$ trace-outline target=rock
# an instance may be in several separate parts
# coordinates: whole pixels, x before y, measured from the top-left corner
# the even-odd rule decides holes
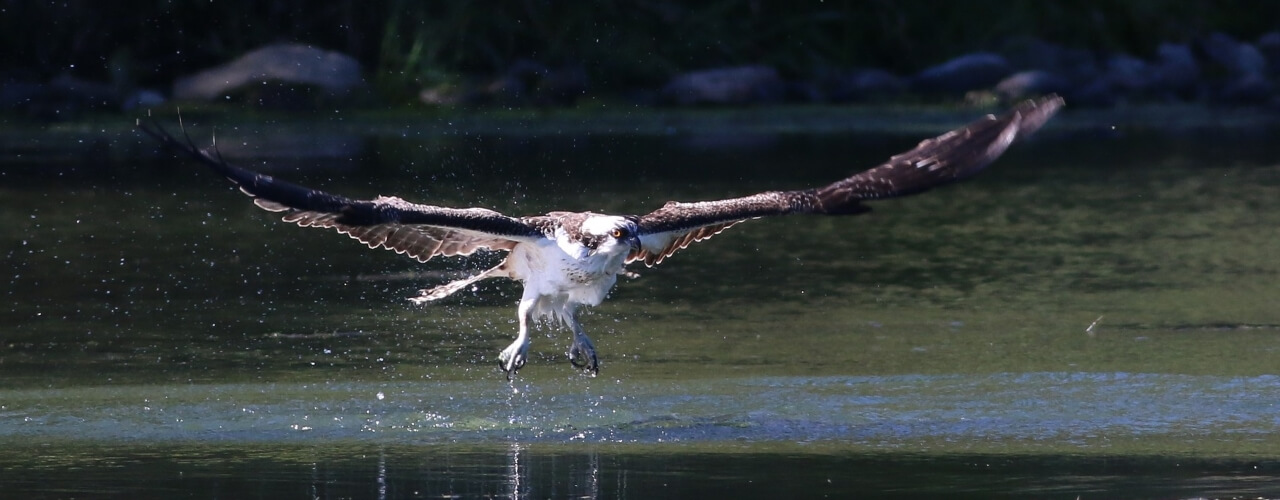
[[[1219,101],[1226,104],[1239,105],[1255,105],[1269,103],[1275,94],[1275,87],[1264,75],[1256,74],[1247,74],[1228,81],[1221,89],[1218,96]]]
[[[1198,63],[1189,45],[1169,43],[1165,42],[1159,45],[1157,49],[1157,59],[1152,68],[1149,86],[1156,91],[1170,93],[1178,97],[1185,98],[1194,97],[1200,84],[1201,71]]]
[[[1065,94],[1066,100],[1076,107],[1112,107],[1118,102],[1118,95],[1109,78],[1104,75],[1100,75],[1084,85],[1080,85]]]
[[[1053,93],[1061,93],[1069,91],[1071,87],[1067,80],[1048,71],[1040,70],[1031,70],[1015,73],[999,82],[995,87],[995,93],[1005,102],[1018,100],[1028,97]]]
[[[1273,31],[1262,35],[1255,44],[1258,49],[1263,55],[1272,74],[1280,73],[1280,32]]]
[[[588,87],[588,79],[585,69],[580,66],[568,66],[557,68],[551,68],[535,61],[524,59],[516,62],[500,77],[490,84],[484,91],[496,102],[508,105],[534,104],[539,105],[572,105],[585,94]]]
[[[917,74],[912,83],[912,87],[917,91],[928,93],[940,93],[954,95],[962,95],[969,91],[989,88],[1013,72],[1012,67],[1004,57],[993,53],[975,53],[958,57],[936,66],[930,67]]]
[[[585,68],[579,65],[572,65],[552,69],[542,76],[535,84],[533,88],[533,99],[536,104],[569,106],[575,104],[577,100],[586,95],[590,87],[590,81]]]
[[[346,97],[352,90],[364,85],[359,64],[354,58],[337,52],[325,51],[311,46],[299,44],[277,44],[265,46],[250,52],[229,63],[178,79],[173,85],[173,98],[180,100],[213,100],[250,87],[275,84],[279,87],[297,86],[314,88],[322,91],[321,97]]]
[[[1250,44],[1241,42],[1227,35],[1215,32],[1201,40],[1200,46],[1208,58],[1217,65],[1223,68],[1234,77],[1240,77],[1248,75],[1264,75],[1267,70],[1267,59],[1258,48]]]
[[[1199,46],[1205,55],[1213,64],[1226,71],[1227,75],[1225,80],[1213,95],[1218,102],[1236,105],[1253,105],[1271,102],[1276,90],[1274,85],[1268,78],[1268,57],[1262,49],[1251,44],[1242,42],[1222,33],[1213,33],[1199,41]],[[1271,36],[1265,35],[1259,40],[1261,47],[1266,47],[1268,51],[1280,50],[1280,34]]]
[[[1092,80],[1082,85],[1078,85],[1073,91],[1067,93],[1068,100],[1081,106],[1102,107],[1113,106],[1121,100],[1142,94],[1150,88],[1153,80],[1153,66],[1146,61],[1128,54],[1118,53],[1107,57],[1103,71]]]
[[[1122,90],[1131,92],[1142,91],[1150,85],[1152,76],[1150,64],[1146,61],[1128,54],[1118,53],[1107,58],[1105,66],[1105,76],[1113,87]]]
[[[902,94],[909,86],[906,80],[885,70],[872,68],[852,70],[843,74],[835,75],[827,79],[823,86],[826,99],[835,102],[857,102],[896,96]]]
[[[801,102],[814,103],[823,102],[826,96],[818,86],[810,82],[796,81],[788,81],[784,83],[784,90],[783,99],[790,102]]]
[[[1009,41],[1001,51],[1013,67],[1025,70],[1041,70],[1057,76],[1072,84],[1079,85],[1095,79],[1103,72],[1097,59],[1090,51],[1076,48],[1069,48],[1033,37],[1015,37]]]
[[[746,66],[701,70],[677,76],[664,86],[660,93],[661,100],[666,103],[681,105],[712,104],[743,104],[780,101],[786,93],[786,85],[775,69],[767,65]]]
[[[587,73],[583,67],[571,65],[553,69],[534,61],[525,59],[515,62],[501,75],[491,80],[469,85],[445,85],[424,89],[419,94],[419,99],[424,103],[438,105],[496,105],[512,107],[528,105],[549,106],[569,106],[585,95],[589,86]]]
[[[1243,43],[1238,48],[1236,69],[1238,75],[1265,75],[1268,69],[1266,58],[1259,49],[1251,44]]]
[[[516,61],[501,75],[474,91],[468,99],[471,104],[498,104],[508,106],[516,106],[521,105],[530,100],[540,81],[544,79],[550,72],[547,67],[535,61],[524,59]]]

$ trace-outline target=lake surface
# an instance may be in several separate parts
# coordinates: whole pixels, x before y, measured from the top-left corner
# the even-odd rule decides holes
[[[1280,150],[1272,126],[1156,127],[1068,113],[974,180],[906,199],[877,202],[871,215],[842,218],[793,217],[747,222],[620,283],[608,301],[582,318],[602,357],[600,377],[583,376],[566,362],[570,334],[547,326],[534,335],[530,363],[508,384],[496,356],[514,337],[517,285],[493,281],[426,308],[404,300],[422,289],[494,264],[495,255],[418,263],[324,230],[296,228],[257,208],[221,178],[162,153],[123,123],[7,130],[0,141],[0,266],[5,302],[0,312],[0,497],[517,497],[973,497],[1110,498],[1280,497]],[[822,184],[870,166],[975,114],[932,115],[920,125],[835,127],[751,126],[769,118],[760,110],[744,124],[642,116],[633,130],[624,118],[567,127],[529,126],[537,121],[351,123],[328,118],[235,125],[197,116],[186,124],[202,144],[212,135],[231,161],[307,185],[359,198],[383,194],[447,206],[483,206],[520,216],[561,209],[643,214],[670,199],[692,201]]]

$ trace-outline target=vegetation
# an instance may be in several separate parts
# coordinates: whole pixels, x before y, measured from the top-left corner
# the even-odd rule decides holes
[[[1261,0],[997,1],[940,2],[927,0],[806,0],[802,2],[630,0],[583,3],[545,0],[447,1],[383,0],[218,0],[24,1],[0,1],[0,45],[7,47],[0,74],[42,80],[66,73],[88,79],[167,86],[174,76],[216,64],[266,43],[295,40],[357,56],[384,92],[411,94],[425,84],[446,83],[474,75],[492,76],[521,60],[584,67],[594,88],[619,91],[659,83],[679,71],[728,64],[766,63],[793,77],[830,70],[872,65],[905,74],[962,53],[1000,47],[1020,37],[1032,36],[1075,47],[1149,55],[1161,41],[1190,41],[1211,31],[1223,31],[1247,40],[1279,27],[1280,3]]]

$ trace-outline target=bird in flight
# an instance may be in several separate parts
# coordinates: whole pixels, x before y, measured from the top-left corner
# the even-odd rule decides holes
[[[597,352],[578,319],[579,307],[600,305],[621,275],[629,275],[626,265],[639,262],[651,267],[695,242],[703,241],[735,225],[755,218],[793,214],[854,215],[871,210],[864,202],[910,195],[972,176],[999,157],[1013,143],[1037,130],[1065,104],[1059,96],[1049,96],[1022,102],[1000,116],[988,115],[963,127],[922,142],[913,149],[890,158],[885,163],[822,187],[790,191],[771,191],[738,198],[687,203],[673,201],[645,215],[612,215],[587,212],[551,212],[544,215],[513,217],[483,208],[453,208],[415,203],[386,195],[362,201],[307,188],[228,164],[217,151],[198,148],[183,129],[184,140],[179,140],[157,124],[139,121],[138,128],[171,150],[191,157],[227,178],[264,210],[283,213],[283,220],[304,227],[330,228],[375,248],[384,248],[424,262],[437,256],[464,256],[480,251],[504,251],[508,254],[500,264],[472,276],[424,290],[409,300],[418,305],[440,300],[479,281],[495,277],[522,281],[525,286],[517,307],[518,329],[516,339],[499,354],[500,365],[509,380],[528,360],[530,324],[541,318],[563,324],[574,336],[567,353],[570,363],[595,375],[599,368]]]

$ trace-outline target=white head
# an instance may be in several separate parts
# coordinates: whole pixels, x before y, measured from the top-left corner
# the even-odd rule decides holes
[[[628,253],[639,246],[638,227],[635,222],[624,217],[599,215],[592,215],[585,219],[580,226],[581,235],[579,241],[584,246],[593,254],[615,255]]]

